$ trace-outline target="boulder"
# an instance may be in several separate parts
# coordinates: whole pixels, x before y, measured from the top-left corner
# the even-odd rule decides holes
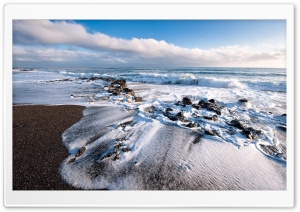
[[[211,102],[208,102],[204,100],[200,100],[198,103],[198,105],[202,106],[201,107],[206,109],[212,111],[216,112],[216,114],[221,115],[221,111],[222,107],[218,107],[218,105],[214,102],[216,101],[212,99],[208,100]]]
[[[192,103],[191,99],[187,97],[183,97],[182,102],[183,105],[192,105]]]
[[[241,121],[239,121],[235,119],[233,120],[228,124],[242,130],[245,130],[244,126],[239,122]]]

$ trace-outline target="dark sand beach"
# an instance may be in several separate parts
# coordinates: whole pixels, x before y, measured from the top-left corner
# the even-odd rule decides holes
[[[66,105],[56,106],[28,105],[14,105],[13,108],[13,190],[74,190],[75,188],[69,185],[62,180],[59,173],[59,168],[61,163],[69,154],[67,149],[62,142],[62,133],[68,128],[78,121],[82,116],[82,111],[85,107],[79,106]]]

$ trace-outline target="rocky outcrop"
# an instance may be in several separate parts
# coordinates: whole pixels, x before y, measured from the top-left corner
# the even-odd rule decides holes
[[[200,108],[204,108],[208,110],[216,112],[217,115],[221,115],[221,111],[222,107],[219,107],[215,101],[214,99],[210,99],[209,101],[201,100],[199,101],[198,105],[202,107]]]
[[[192,103],[191,99],[187,97],[183,97],[182,102],[183,105],[192,105]]]

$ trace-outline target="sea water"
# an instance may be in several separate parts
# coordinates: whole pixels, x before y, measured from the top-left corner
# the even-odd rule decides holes
[[[91,106],[86,109],[84,118],[63,134],[63,141],[72,154],[85,145],[86,151],[84,155],[85,162],[74,164],[66,162],[75,155],[68,157],[62,167],[62,174],[67,181],[75,186],[83,188],[134,189],[191,189],[195,187],[201,189],[280,189],[285,187],[284,174],[274,177],[277,173],[274,167],[284,173],[286,161],[286,116],[282,116],[286,111],[286,69],[246,68],[111,68],[23,69],[13,69],[13,104],[69,104]],[[109,83],[99,77],[121,79],[125,79],[128,87],[135,91],[135,95],[142,97],[143,102],[136,102],[128,101],[127,95],[112,96],[104,89]],[[190,106],[182,106],[175,104],[184,97],[189,97],[195,105],[201,100],[214,99],[219,106],[224,106],[217,122],[203,119],[214,115],[214,112],[203,109],[198,110]],[[158,167],[175,165],[177,171],[170,175],[167,181],[176,176],[180,181],[172,182],[158,183],[156,178],[150,174],[157,173],[157,169],[153,168],[153,173],[146,174],[143,168],[152,166],[160,161]],[[122,154],[118,165],[111,163],[108,167],[106,159],[116,144],[116,137],[126,138],[121,144],[129,148],[131,152]],[[244,126],[253,128],[262,132],[254,141],[246,137],[240,130],[233,128],[228,125],[233,120],[239,120]],[[199,125],[192,128],[186,127],[186,123],[179,121],[173,121],[164,115],[165,108],[172,108],[174,114],[181,111],[188,120]],[[109,176],[105,174],[91,178],[96,170],[103,170],[116,174],[115,183],[108,183]],[[105,121],[103,115],[113,113],[110,108],[105,112],[101,109],[97,112],[94,106],[115,107],[116,115]],[[206,142],[200,142],[206,149],[195,147],[192,151],[183,144],[196,142],[199,136]],[[151,157],[151,153],[170,154],[159,148],[172,148],[172,154],[166,157],[156,157],[156,162]],[[203,181],[195,180],[197,176],[209,173],[214,173],[219,171],[219,177],[207,178],[202,175]],[[276,147],[276,155],[269,153],[261,148],[261,144]],[[249,173],[263,180],[245,182],[241,180]],[[86,173],[86,179],[81,184],[74,173],[81,173],[84,169]],[[218,155],[218,162],[210,164],[202,161],[204,155],[211,159]],[[122,129],[118,128],[118,124],[129,120],[134,123]],[[248,160],[254,156],[263,164],[252,163]],[[215,132],[218,136],[204,135],[203,130]],[[122,168],[124,172],[124,166],[129,174],[125,174],[123,178],[118,177]],[[149,179],[147,183],[137,184],[137,178]],[[84,168],[83,164],[93,167],[98,164],[93,172]],[[192,160],[179,156],[185,154],[195,157]],[[125,179],[135,182],[135,186],[126,184]],[[119,110],[135,112],[129,115],[123,114]],[[273,175],[273,183],[267,182],[269,175]],[[177,175],[183,172],[187,175],[182,179]],[[247,103],[240,104],[239,99],[247,99]],[[228,145],[218,144],[206,141],[217,141]],[[226,171],[224,169],[224,161],[228,162]],[[231,162],[237,158],[244,162]],[[249,166],[247,170],[236,166]],[[186,184],[181,181],[185,178],[189,179]],[[249,155],[246,160],[241,155]],[[226,176],[232,176],[231,180],[227,180]],[[188,139],[184,140],[186,135],[190,135]],[[225,180],[227,184],[219,185]],[[149,108],[154,111],[149,114]],[[164,145],[159,140],[165,140]],[[105,123],[110,126],[104,128]],[[99,78],[91,80],[94,76]],[[222,172],[227,172],[223,177]]]

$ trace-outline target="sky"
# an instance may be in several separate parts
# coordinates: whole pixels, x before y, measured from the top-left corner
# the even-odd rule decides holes
[[[286,20],[13,20],[13,66],[37,68],[48,67],[249,67],[286,68]]]

